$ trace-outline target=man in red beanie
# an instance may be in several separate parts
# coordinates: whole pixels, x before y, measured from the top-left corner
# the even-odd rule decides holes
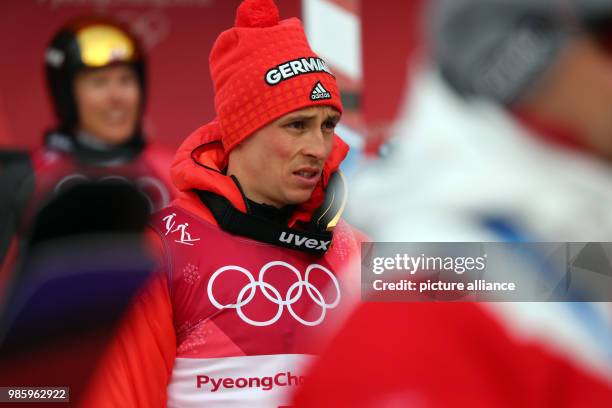
[[[290,393],[304,381],[304,365],[319,351],[313,338],[332,322],[349,298],[340,274],[359,252],[361,235],[340,219],[347,195],[339,167],[349,148],[333,131],[343,111],[335,78],[325,63],[311,50],[299,19],[280,20],[273,0],[245,0],[238,9],[235,26],[221,34],[211,50],[210,61],[218,119],[196,130],[179,148],[172,169],[173,180],[181,194],[171,205],[153,216],[152,238],[163,269],[136,302],[94,381],[85,406],[219,406],[277,407],[287,403]]]

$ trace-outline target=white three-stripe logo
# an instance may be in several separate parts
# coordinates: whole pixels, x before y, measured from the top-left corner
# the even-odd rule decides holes
[[[327,99],[331,99],[331,95],[319,81],[318,81],[314,87],[311,92],[311,100]]]

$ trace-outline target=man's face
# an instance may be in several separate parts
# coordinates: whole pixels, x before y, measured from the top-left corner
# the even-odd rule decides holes
[[[77,75],[74,85],[74,91],[79,117],[79,129],[108,144],[119,144],[125,142],[133,135],[139,119],[140,101],[140,88],[137,75],[131,67],[121,65],[104,68],[82,71]]]
[[[318,106],[294,111],[271,123],[258,131],[234,148],[229,155],[228,175],[236,175],[247,197],[255,202],[268,204],[279,208],[289,204],[299,204],[308,200],[321,177],[323,166],[332,150],[335,127],[340,119],[340,112],[328,106]]]
[[[612,159],[612,52],[590,37],[584,36],[575,39],[560,55],[552,68],[524,104],[545,120],[576,133],[582,143],[593,152],[608,159]]]

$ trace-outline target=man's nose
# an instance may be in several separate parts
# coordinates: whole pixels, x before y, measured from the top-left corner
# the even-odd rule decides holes
[[[305,155],[315,158],[319,160],[325,160],[329,152],[329,143],[326,139],[324,134],[320,128],[316,128],[309,132],[309,136],[304,147],[303,151]]]

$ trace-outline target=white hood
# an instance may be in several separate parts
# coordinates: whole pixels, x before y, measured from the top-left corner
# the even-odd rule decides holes
[[[500,239],[479,228],[479,220],[487,216],[509,219],[528,234],[529,239],[536,241],[603,241],[612,239],[612,167],[587,155],[545,143],[529,133],[497,106],[483,101],[466,103],[453,93],[435,71],[424,71],[412,81],[413,91],[396,127],[389,157],[372,164],[357,175],[349,202],[354,206],[348,210],[352,220],[379,240],[394,241],[478,241]]]

